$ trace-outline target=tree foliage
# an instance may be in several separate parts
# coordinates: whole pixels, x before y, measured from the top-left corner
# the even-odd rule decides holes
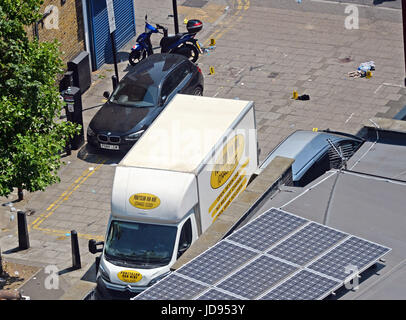
[[[79,131],[73,123],[58,121],[64,104],[59,99],[59,92],[56,82],[57,77],[63,70],[63,66],[58,42],[39,42],[35,39],[30,40],[25,31],[30,26],[41,18],[40,9],[43,0],[0,0],[0,196],[8,196],[14,188],[25,189],[31,192],[44,189],[49,185],[59,181],[58,173],[61,163],[61,153],[65,147],[67,139]]]

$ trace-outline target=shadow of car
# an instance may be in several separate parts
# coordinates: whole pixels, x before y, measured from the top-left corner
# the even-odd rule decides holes
[[[340,168],[343,164],[343,159],[348,160],[363,143],[363,139],[349,134],[324,130],[315,132],[303,130],[298,130],[293,133],[283,141],[272,151],[267,156],[259,167],[259,171],[263,170],[276,156],[287,157],[295,160],[292,166],[292,178],[294,186],[303,187],[317,178],[332,168]],[[341,149],[342,156],[338,155]]]
[[[87,129],[87,142],[97,150],[101,149],[126,152],[131,148],[177,93],[199,95],[203,95],[204,79],[199,67],[191,62],[186,57],[176,54],[155,54],[142,61],[118,83],[117,87],[111,95],[107,91],[103,94],[108,100],[93,117]]]

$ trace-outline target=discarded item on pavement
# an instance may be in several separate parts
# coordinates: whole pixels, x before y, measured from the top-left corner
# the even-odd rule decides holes
[[[370,62],[365,62],[360,64],[356,71],[352,71],[348,73],[348,76],[350,77],[357,78],[362,77],[371,78],[372,76],[372,72],[370,71],[375,71],[375,65],[374,61],[368,61]]]
[[[304,94],[300,96],[299,95],[297,91],[295,89],[293,92],[292,99],[297,100],[302,100],[302,101],[306,100],[310,100],[310,96],[306,94]]]
[[[296,99],[299,100],[304,100],[302,101],[306,100],[310,100],[310,96],[306,94],[304,94],[300,96]]]
[[[361,63],[359,67],[358,66],[358,70],[366,72],[369,71],[374,71],[375,69],[375,65],[374,61],[371,61],[367,62]]]

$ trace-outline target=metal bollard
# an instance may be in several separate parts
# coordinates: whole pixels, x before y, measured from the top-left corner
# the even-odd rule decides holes
[[[27,220],[26,215],[24,211],[19,211],[17,212],[18,224],[18,230],[19,248],[20,250],[24,250],[29,248],[30,247],[28,230],[27,225]]]
[[[112,78],[113,92],[117,87],[118,83],[118,79],[116,75],[113,75]]]
[[[81,263],[79,247],[77,231],[73,230],[71,232],[71,237],[72,257],[72,268],[75,269],[80,269],[81,267]]]
[[[95,263],[96,277],[99,269],[99,268],[101,257],[102,256],[97,256],[95,259]]]
[[[0,250],[0,278],[3,274],[3,269],[2,260],[1,251],[1,247]]]

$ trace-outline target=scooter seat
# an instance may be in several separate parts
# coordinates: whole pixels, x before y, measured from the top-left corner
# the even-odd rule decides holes
[[[170,46],[172,43],[176,42],[186,34],[188,34],[187,32],[185,33],[179,33],[171,35],[166,36],[168,37],[163,37],[160,42],[160,46],[162,49],[163,50]]]

